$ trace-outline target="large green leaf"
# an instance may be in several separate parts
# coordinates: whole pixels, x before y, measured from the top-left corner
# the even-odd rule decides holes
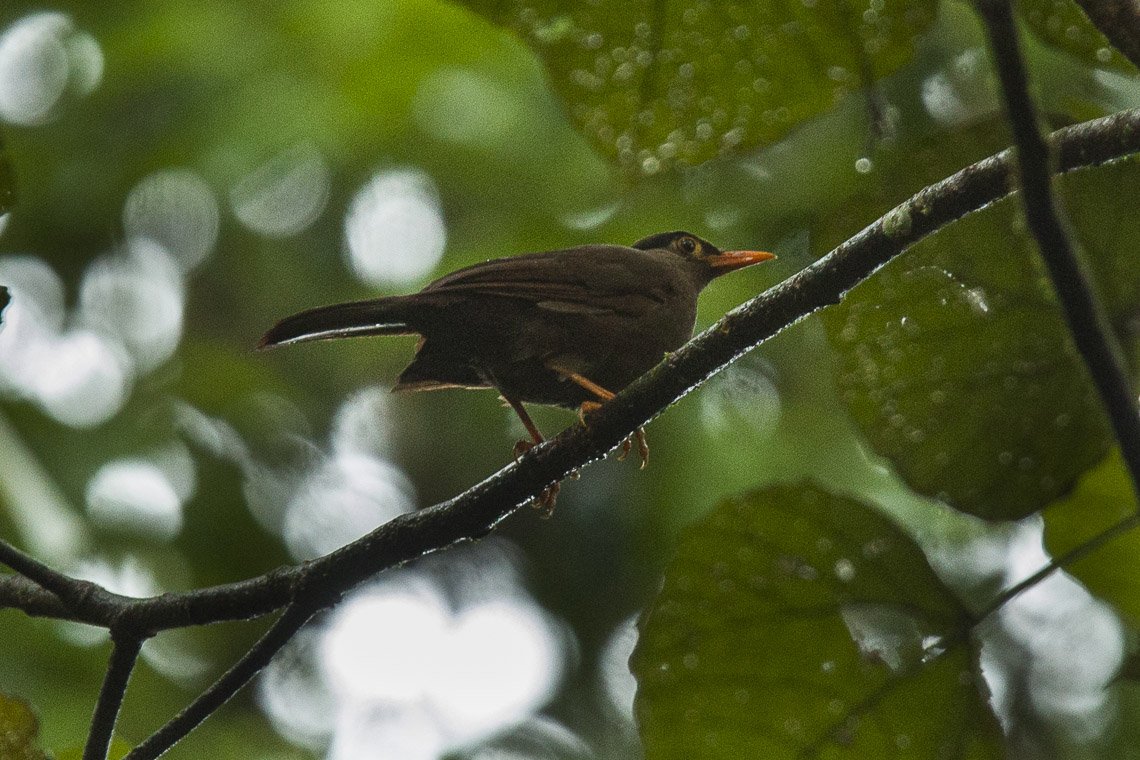
[[[46,760],[47,756],[38,746],[39,725],[35,716],[25,702],[19,699],[0,693],[0,757],[4,760]]]
[[[1099,67],[1110,68],[1132,74],[1136,72],[1135,68],[1107,39],[1090,21],[1081,8],[1072,0],[1018,0],[1017,9],[1031,30],[1047,44],[1073,55],[1086,62]]]
[[[1131,481],[1116,448],[1111,455],[1084,476],[1072,494],[1052,505],[1044,511],[1046,548],[1052,556],[1057,557],[1085,544],[1100,534],[1135,514],[1137,505]],[[1140,576],[1136,571],[1136,558],[1140,556],[1140,529],[1134,528],[1091,552],[1088,556],[1066,567],[1066,571],[1081,581],[1091,593],[1111,604],[1134,625],[1140,624]]]
[[[1018,199],[1008,199],[953,224],[919,244],[848,294],[842,304],[825,312],[824,321],[837,354],[836,377],[842,397],[874,449],[893,460],[902,476],[918,491],[944,499],[961,510],[990,519],[1016,519],[1036,511],[1068,491],[1080,475],[1103,457],[1112,439],[1099,400],[1075,349],[1032,239],[1025,230]],[[1133,160],[1064,177],[1059,183],[1089,262],[1113,319],[1123,322],[1137,303],[1140,269],[1132,253],[1140,243],[1140,221],[1129,195],[1118,190],[1140,182],[1140,166]],[[881,181],[821,224],[820,249],[850,234],[914,190],[995,147],[1002,132],[983,127],[940,138],[882,170]]]
[[[935,575],[915,543],[879,513],[854,500],[803,484],[773,487],[722,503],[703,521],[687,530],[666,572],[663,588],[645,615],[631,667],[638,681],[637,712],[648,760],[707,758],[897,758],[1000,758],[1000,732],[979,685],[974,653],[962,638],[945,650],[929,644],[968,625],[966,611]]]
[[[897,69],[912,57],[912,39],[935,19],[935,0],[756,0],[752,2],[711,2],[707,0],[598,0],[594,2],[497,0],[461,0],[465,4],[494,23],[512,28],[536,51],[573,122],[605,156],[616,159],[623,167],[651,175],[678,162],[697,163],[721,154],[774,141],[805,120],[831,108],[839,97]]]

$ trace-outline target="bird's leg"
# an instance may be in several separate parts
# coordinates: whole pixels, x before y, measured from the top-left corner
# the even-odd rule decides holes
[[[612,399],[615,394],[578,373],[552,366],[551,368],[576,384],[598,397],[603,402]],[[639,427],[631,438],[636,438],[640,460],[640,469],[647,467],[649,451],[644,429]],[[599,401],[586,400],[579,406],[579,420],[586,426],[585,416],[603,406]],[[622,444],[622,451],[618,456],[618,460],[624,460],[633,446],[631,439],[627,437]]]
[[[502,394],[503,400],[514,410],[532,439],[531,441],[519,440],[514,446],[514,455],[516,460],[533,447],[546,441],[531,418],[523,405],[519,401]]]
[[[578,417],[583,427],[586,427],[586,416],[601,408],[602,404],[598,402],[586,400],[580,406],[578,412]]]
[[[516,442],[513,451],[516,462],[527,451],[545,441],[545,439],[529,415],[522,403],[506,395],[501,396],[516,413],[531,437],[531,442],[523,439]],[[555,507],[557,495],[560,489],[560,484],[556,482],[547,487],[542,493],[531,502],[531,506],[540,512],[542,518],[547,519],[552,516]]]

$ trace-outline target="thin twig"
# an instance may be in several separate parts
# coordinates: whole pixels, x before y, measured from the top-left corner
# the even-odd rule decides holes
[[[113,646],[103,683],[94,712],[90,729],[82,760],[106,760],[112,739],[116,722],[127,688],[130,676],[136,663],[144,638],[133,633],[113,636]]]
[[[1052,194],[1052,175],[1049,150],[1041,134],[1034,105],[1028,92],[1028,79],[1018,40],[1018,33],[1009,0],[978,0],[978,6],[984,18],[1015,141],[1018,171],[1028,226],[1036,241],[1051,278],[1075,345],[1083,358],[1107,412],[1132,480],[1134,492],[1140,497],[1140,411],[1137,407],[1129,376],[1107,319],[1073,245]]]
[[[311,605],[295,603],[285,608],[284,612],[250,650],[194,701],[157,731],[127,754],[124,760],[152,760],[162,755],[220,707],[250,681],[297,632],[313,614]]]
[[[1001,608],[1012,599],[1030,588],[1035,586],[1050,575],[1077,562],[1123,534],[1140,527],[1140,514],[1133,513],[1108,528],[1046,564],[1029,576],[1004,590],[988,603],[973,619],[973,624],[977,625]]]

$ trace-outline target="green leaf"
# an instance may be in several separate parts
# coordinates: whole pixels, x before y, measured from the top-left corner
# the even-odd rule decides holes
[[[1084,476],[1072,494],[1052,505],[1044,511],[1046,547],[1051,556],[1057,557],[1085,544],[1099,534],[1136,514],[1137,505],[1131,482],[1118,450],[1114,448],[1111,455]],[[1140,577],[1136,572],[1136,557],[1140,555],[1140,530],[1134,528],[1066,567],[1066,571],[1078,579],[1094,595],[1113,605],[1135,627],[1140,621]]]
[[[1074,0],[1017,0],[1017,10],[1030,29],[1047,44],[1075,56],[1085,62],[1098,67],[1114,69],[1129,74],[1135,74],[1137,69],[1109,41],[1092,23]]]
[[[109,749],[107,760],[122,760],[133,748],[130,744],[116,737],[112,739]],[[58,753],[56,760],[82,760],[83,752],[84,747],[72,747]]]
[[[1140,180],[1140,159],[1134,156],[1108,165],[1066,174],[1057,183],[1064,202],[1063,207],[1072,222],[1102,302],[1118,331],[1123,333],[1125,324],[1131,320],[1140,301],[1140,265],[1135,254],[1140,242],[1140,221],[1136,214],[1135,199],[1123,188],[1134,188]]]
[[[961,638],[944,651],[928,644],[967,625],[967,613],[937,577],[914,542],[878,512],[854,500],[803,484],[767,488],[721,504],[705,519],[684,533],[676,556],[666,570],[663,588],[647,612],[630,666],[638,680],[636,708],[648,760],[691,758],[871,758],[900,756],[935,759],[1001,757],[1001,734],[980,690],[975,655]]]
[[[11,210],[15,204],[15,178],[14,171],[10,162],[2,134],[0,134],[0,216]]]
[[[896,70],[912,58],[914,37],[932,23],[937,9],[934,0],[883,0],[870,5],[864,0],[719,2],[660,0],[578,2],[562,1],[461,0],[464,4],[494,23],[514,29],[537,54],[572,121],[602,153],[625,168],[651,174],[678,163],[695,164],[718,155],[773,142],[804,121],[831,108],[842,95]]]
[[[0,693],[0,758],[7,760],[47,760],[47,756],[38,746],[39,724],[29,706],[23,700]]]
[[[947,501],[958,509],[989,519],[1016,519],[1032,513],[1069,491],[1079,476],[1103,457],[1112,440],[1098,396],[1075,349],[1033,240],[1026,232],[1018,199],[1008,199],[952,224],[920,243],[848,294],[840,305],[825,312],[824,323],[837,354],[836,377],[841,396],[874,449],[892,460],[911,488]],[[1058,184],[1111,317],[1123,324],[1140,299],[1140,268],[1131,253],[1140,243],[1140,222],[1126,194],[1118,190],[1140,181],[1140,163],[1129,161],[1064,177]],[[951,135],[939,135],[934,143],[882,167],[881,183],[821,224],[821,246],[845,237],[923,185],[974,159],[972,153],[992,151],[1003,131],[983,126]]]

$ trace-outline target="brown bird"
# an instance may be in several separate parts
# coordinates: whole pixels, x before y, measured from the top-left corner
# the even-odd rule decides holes
[[[427,390],[445,388],[495,388],[518,415],[533,440],[516,444],[516,455],[545,440],[522,404],[530,403],[577,408],[582,418],[692,337],[699,292],[717,276],[775,257],[763,251],[723,251],[688,232],[665,232],[642,239],[631,246],[591,245],[491,260],[453,272],[427,285],[418,293],[314,308],[283,319],[262,337],[259,348],[313,340],[363,336],[417,334],[421,336],[413,361],[400,375],[394,390]],[[643,467],[648,453],[641,429],[636,431]]]

